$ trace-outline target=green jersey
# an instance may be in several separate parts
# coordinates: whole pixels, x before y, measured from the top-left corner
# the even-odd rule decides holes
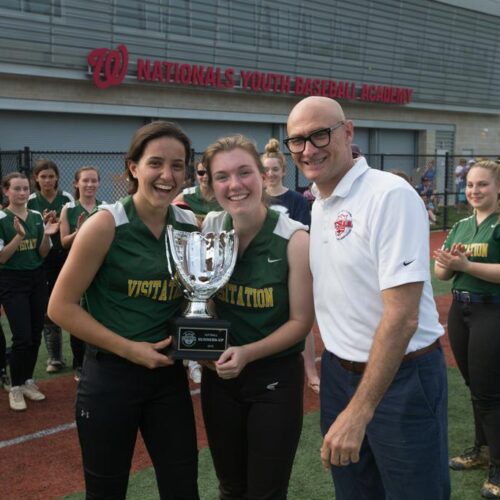
[[[221,211],[222,209],[216,200],[214,199],[208,201],[204,199],[199,186],[183,189],[183,198],[185,202],[190,208],[198,217],[203,216],[212,211]]]
[[[73,202],[69,202],[65,204],[66,210],[66,215],[68,220],[70,233],[72,233],[76,230],[76,226],[79,218],[82,213],[85,214],[86,218],[91,215],[89,214],[92,212],[88,212],[81,204],[79,200]],[[103,202],[96,200],[96,207],[100,206]]]
[[[474,215],[459,221],[452,227],[444,244],[444,248],[449,249],[455,243],[463,244],[470,255],[468,258],[471,262],[490,263],[500,263],[500,213],[493,213],[478,225]],[[500,295],[500,284],[489,282],[466,273],[456,272],[453,279],[453,288],[457,290],[487,295]]]
[[[116,225],[115,236],[102,264],[85,295],[87,310],[95,319],[114,332],[126,338],[136,341],[158,342],[168,336],[168,320],[178,314],[183,300],[183,295],[168,271],[165,240],[165,229],[158,240],[138,216],[131,195],[111,205],[102,204],[97,211],[107,210],[113,215]],[[197,230],[196,218],[192,212],[170,205],[165,224],[170,224],[176,229],[192,232]]]
[[[230,345],[244,345],[258,341],[268,336],[289,320],[288,262],[287,251],[288,241],[297,230],[308,230],[306,226],[269,208],[264,224],[243,254],[239,256],[233,273],[228,283],[218,291],[214,298],[218,317],[230,321]],[[232,218],[225,212],[213,212],[207,215],[203,225],[203,233],[232,229]],[[272,355],[278,357],[303,350],[304,342],[300,342],[285,351]]]
[[[43,259],[40,255],[39,250],[44,234],[44,226],[43,219],[40,213],[33,210],[28,210],[28,215],[24,222],[20,217],[19,220],[26,233],[18,248],[5,264],[1,265],[0,269],[5,270],[33,270],[38,268],[43,264]],[[16,231],[14,227],[14,219],[15,215],[7,208],[0,211],[0,251],[17,235]]]
[[[69,193],[65,191],[57,191],[56,196],[52,202],[49,202],[38,190],[30,195],[27,205],[28,208],[35,210],[43,214],[45,210],[50,211],[55,211],[58,218],[64,205],[69,202],[74,202],[73,196]],[[51,237],[52,244],[54,249],[62,249],[59,231]]]

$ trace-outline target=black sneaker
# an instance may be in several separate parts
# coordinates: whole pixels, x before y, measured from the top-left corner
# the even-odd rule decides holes
[[[500,467],[494,465],[490,465],[488,476],[481,489],[481,495],[485,498],[500,498]]]
[[[485,445],[476,445],[467,449],[461,454],[449,460],[449,467],[454,470],[462,470],[485,469],[489,467],[489,448]]]

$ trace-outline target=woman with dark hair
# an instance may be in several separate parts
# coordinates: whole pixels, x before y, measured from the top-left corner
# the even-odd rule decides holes
[[[0,211],[0,300],[6,313],[12,333],[12,348],[10,358],[11,386],[9,394],[9,402],[11,410],[20,411],[26,410],[27,406],[24,397],[38,402],[46,398],[34,383],[33,376],[34,369],[37,359],[47,302],[47,292],[45,276],[42,266],[43,260],[50,248],[50,236],[58,230],[58,223],[49,223],[44,227],[42,216],[38,212],[25,208],[29,195],[29,180],[21,173],[11,173],[3,179],[2,184],[5,196],[9,199],[9,207]]]
[[[271,197],[270,206],[273,209],[284,213],[294,220],[298,221],[310,228],[311,222],[311,216],[308,201],[300,194],[285,187],[283,181],[286,174],[287,163],[286,158],[280,150],[278,139],[271,138],[265,146],[265,152],[261,157],[266,175],[265,179],[266,193]],[[311,331],[306,340],[304,354],[304,366],[307,379],[307,384],[310,389],[319,395],[320,385],[320,380],[316,368],[314,334]]]
[[[70,193],[58,189],[58,183],[60,175],[58,167],[53,161],[46,159],[36,160],[32,175],[37,190],[30,195],[28,202],[28,207],[41,213],[45,222],[58,222],[63,207],[67,202],[74,201]],[[62,330],[46,316],[43,332],[48,355],[46,372],[51,373],[58,373],[64,366],[62,354]],[[51,237],[52,246],[44,262],[44,268],[47,279],[49,298],[57,278],[67,256],[67,252],[62,246],[59,231]]]
[[[83,460],[87,498],[125,498],[130,468],[138,430],[141,432],[155,469],[161,499],[198,499],[197,482],[197,448],[193,409],[183,362],[173,360],[164,353],[171,342],[168,320],[179,313],[183,297],[168,269],[165,242],[166,224],[183,231],[196,231],[197,227],[195,215],[170,204],[182,187],[190,154],[190,140],[175,124],[159,121],[143,126],[133,136],[126,158],[126,167],[130,195],[111,205],[103,205],[80,227],[49,303],[49,314],[54,321],[87,344],[76,400],[76,419]],[[86,310],[79,305],[82,295],[86,301]]]
[[[204,367],[202,381],[202,406],[210,449],[219,481],[220,497],[226,499],[286,498],[292,466],[302,427],[304,367],[301,353],[313,320],[312,282],[308,261],[309,236],[304,225],[268,208],[264,200],[264,169],[253,142],[242,136],[221,138],[206,149],[203,162],[207,169],[209,181],[218,202],[225,211],[208,213],[203,225],[204,232],[234,229],[239,239],[238,257],[234,271],[227,285],[218,292],[214,299],[217,315],[231,323],[230,346],[213,365],[214,371]]]
[[[453,300],[448,317],[448,330],[451,346],[460,371],[471,393],[475,430],[474,444],[459,455],[452,458],[449,465],[454,470],[489,468],[488,476],[481,490],[482,497],[500,499],[500,275],[500,165],[492,161],[486,160],[475,163],[467,173],[465,191],[468,202],[474,210],[474,214],[457,222],[451,230],[442,248],[435,252],[435,275],[442,280],[453,279]]]
[[[85,166],[76,171],[74,177],[74,194],[75,202],[68,202],[63,208],[61,212],[60,223],[60,232],[62,247],[68,250],[70,249],[74,239],[84,221],[88,218],[93,210],[102,203],[95,198],[100,181],[100,175],[97,167]],[[78,382],[80,378],[85,348],[85,344],[78,338],[70,334],[70,343],[73,356],[73,362],[74,378]]]

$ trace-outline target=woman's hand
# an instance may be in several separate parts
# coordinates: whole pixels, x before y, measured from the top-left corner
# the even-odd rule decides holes
[[[172,337],[168,337],[168,338],[156,343],[130,341],[129,348],[125,356],[129,361],[146,367],[152,369],[164,366],[170,366],[174,364],[174,360],[161,352],[169,346],[172,341]]]
[[[438,265],[446,269],[457,272],[466,272],[470,262],[468,259],[468,255],[463,244],[458,243],[452,245],[451,249],[440,250],[436,250],[433,255]]]
[[[45,224],[44,234],[50,236],[55,234],[59,231],[59,227],[60,223],[58,222],[53,221]]]
[[[22,240],[25,236],[26,234],[24,227],[17,216],[16,217],[15,215],[13,224],[16,232],[21,238]]]
[[[76,227],[76,232],[77,232],[85,221],[87,217],[85,213],[82,212],[79,216],[77,220]]]
[[[57,222],[57,214],[55,210],[50,210],[45,209],[42,214],[44,224],[48,224],[52,222]]]
[[[221,354],[220,358],[215,362],[215,366],[218,376],[224,379],[229,379],[236,378],[241,372],[250,360],[246,353],[245,346],[234,346],[229,348]]]

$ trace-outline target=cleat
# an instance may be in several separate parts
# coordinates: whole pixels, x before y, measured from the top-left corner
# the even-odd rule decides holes
[[[452,458],[449,461],[449,467],[454,470],[462,470],[485,469],[489,467],[489,448],[485,445],[476,445],[471,448],[466,449],[462,454]]]
[[[485,498],[500,498],[500,468],[492,464],[489,469],[488,477],[484,483],[481,489],[481,495]]]

